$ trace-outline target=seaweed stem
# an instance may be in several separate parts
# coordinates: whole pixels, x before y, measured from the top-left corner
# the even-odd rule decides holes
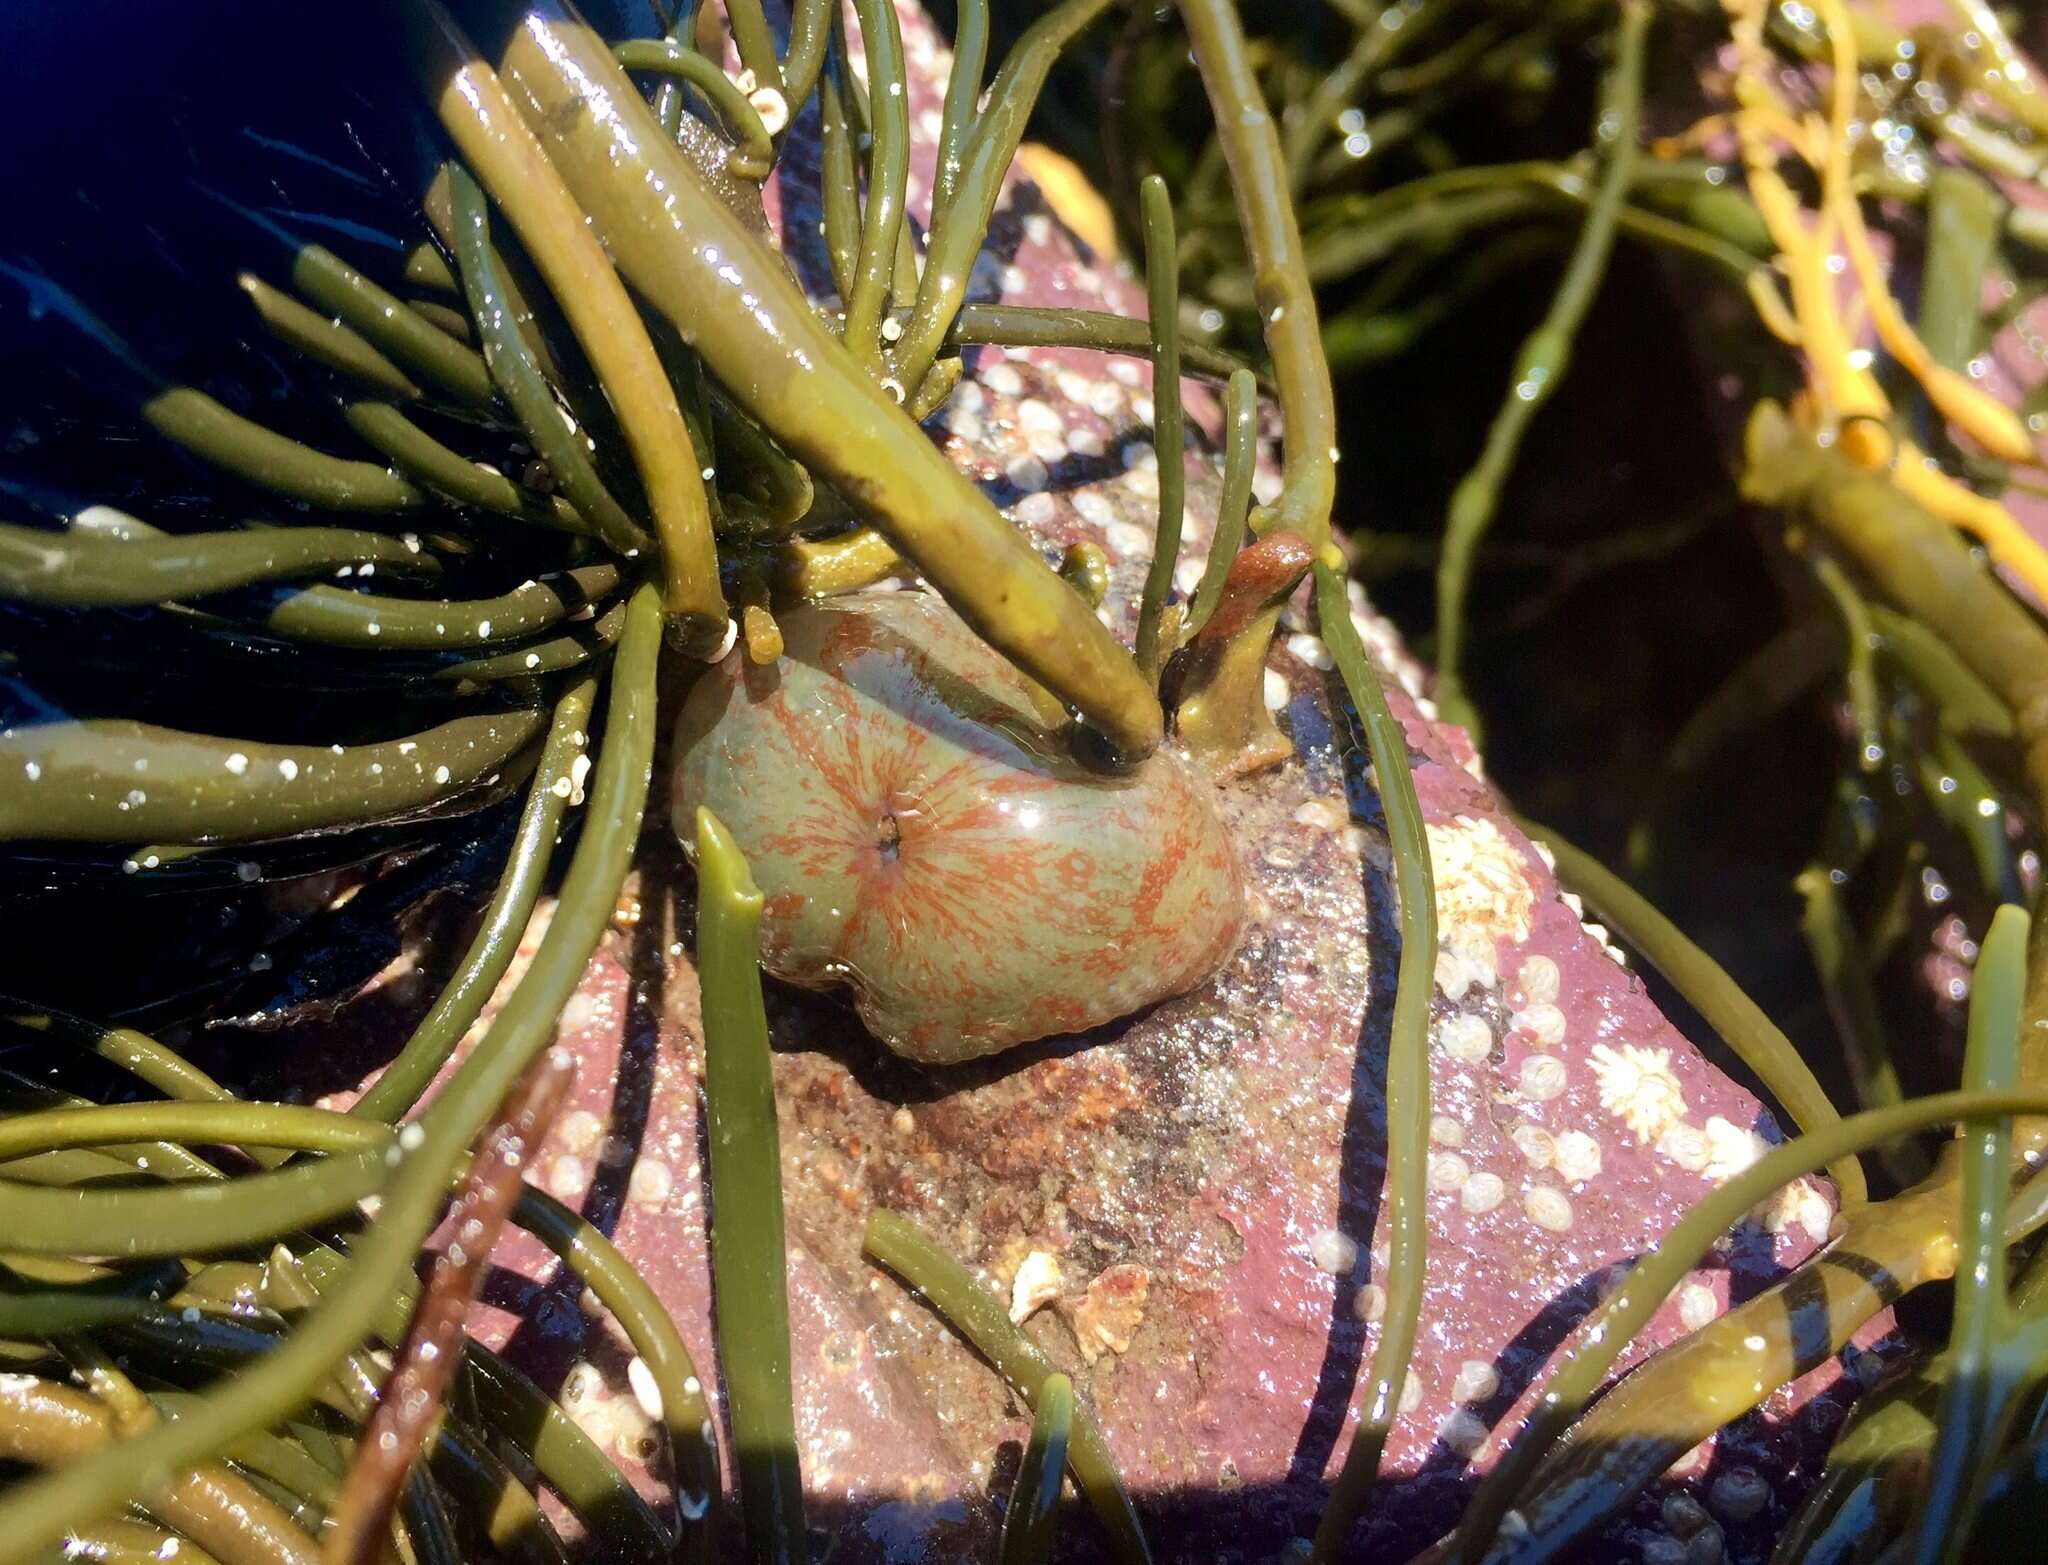
[[[318,1565],[318,1552],[278,1505],[246,1479],[219,1464],[205,1463],[173,1475],[152,1500],[152,1513],[226,1565]],[[117,1436],[117,1416],[97,1398],[79,1390],[30,1375],[9,1375],[0,1381],[0,1456],[58,1473],[76,1471],[131,1442]],[[87,1525],[98,1517],[82,1514],[69,1518],[72,1526]],[[14,1550],[14,1539],[0,1540],[0,1551]],[[53,1536],[62,1537],[70,1528],[59,1527]],[[25,1549],[11,1557],[29,1558]]]
[[[1839,1123],[1840,1115],[1792,1043],[1720,966],[1642,896],[1595,859],[1543,826],[1524,822],[1530,837],[1540,839],[1554,855],[1558,880],[1584,897],[1589,907],[1669,982],[1755,1075],[1803,1133]],[[1829,1166],[1845,1207],[1867,1202],[1867,1185],[1859,1160],[1847,1156]]]
[[[935,154],[935,170],[930,207],[931,226],[935,227],[952,204],[962,171],[963,151],[974,119],[989,45],[990,0],[958,0],[953,41],[953,56],[943,97],[941,123]]]
[[[2007,1213],[2010,1202],[2011,1120],[2000,1116],[1968,1127],[1962,1140],[1961,1221],[1954,1315],[1948,1351],[1950,1366],[1935,1417],[1936,1431],[1917,1515],[1903,1565],[1957,1565],[1967,1549],[1977,1508],[1974,1501],[2019,1411],[2015,1394],[2034,1373],[2047,1339],[2038,1323],[2027,1330],[2016,1317],[2008,1294]],[[1963,1079],[1965,1089],[1986,1093],[2013,1086],[2022,1024],[2028,915],[2011,904],[1998,908],[1983,942],[1973,976]]]
[[[1136,760],[1156,746],[1163,724],[1156,695],[1123,648],[1038,554],[883,392],[810,309],[783,262],[707,187],[695,166],[659,134],[650,112],[594,33],[543,3],[507,42],[505,68],[529,118],[589,214],[585,235],[602,234],[620,268],[650,307],[669,320],[741,406],[792,453],[842,489],[987,641],[1097,726],[1121,754]],[[591,82],[615,84],[593,97]]]
[[[1315,1535],[1311,1558],[1318,1565],[1342,1559],[1346,1538],[1371,1493],[1413,1356],[1427,1267],[1427,1156],[1431,1098],[1428,1049],[1437,937],[1433,875],[1422,811],[1408,760],[1407,738],[1391,711],[1350,616],[1345,580],[1320,559],[1314,567],[1318,624],[1365,737],[1393,851],[1400,924],[1400,947],[1387,1059],[1387,1203],[1389,1238],[1386,1309],[1368,1373],[1365,1408]]]
[[[607,738],[596,768],[590,821],[573,857],[554,917],[522,983],[504,1005],[485,1040],[453,1075],[420,1122],[422,1138],[389,1180],[379,1221],[364,1232],[335,1287],[274,1349],[197,1403],[190,1414],[12,1488],[0,1500],[0,1565],[23,1565],[76,1526],[117,1510],[169,1472],[181,1470],[247,1433],[263,1429],[293,1413],[366,1338],[394,1287],[405,1279],[441,1204],[450,1174],[491,1113],[553,1034],[554,1025],[612,915],[642,822],[654,746],[655,673],[661,642],[659,590],[643,585],[629,601],[626,625],[613,659]]]
[[[757,108],[715,62],[670,40],[639,39],[623,41],[614,47],[614,55],[624,70],[654,72],[687,84],[703,92],[740,145],[728,156],[727,167],[735,176],[756,182],[765,180],[773,168],[776,148]]]
[[[466,1315],[482,1286],[492,1249],[523,1184],[529,1154],[542,1144],[575,1073],[575,1059],[568,1051],[557,1047],[536,1058],[484,1131],[450,1215],[455,1237],[435,1261],[374,1411],[357,1440],[355,1456],[343,1480],[323,1544],[326,1565],[373,1565],[410,1470],[429,1440],[460,1361]]]
[[[764,901],[738,845],[708,808],[699,807],[695,824],[698,901],[697,956],[703,995],[705,1098],[710,1153],[711,1245],[717,1327],[742,1509],[753,1559],[801,1565],[809,1553],[793,1413],[781,1172],[772,1063],[759,974],[759,927]]]
[[[1204,630],[1215,611],[1246,530],[1256,464],[1259,408],[1256,382],[1249,369],[1233,372],[1226,390],[1224,422],[1224,459],[1221,485],[1207,558],[1182,629],[1183,643],[1194,640]]]
[[[1859,771],[1874,772],[1886,758],[1875,663],[1878,640],[1865,599],[1834,560],[1820,553],[1812,559],[1814,575],[1840,618],[1845,644],[1845,681],[1855,738],[1855,761]]]
[[[1029,1440],[1019,1465],[1003,1525],[999,1565],[1050,1565],[1059,1532],[1059,1507],[1074,1412],[1074,1397],[1071,1382],[1065,1374],[1049,1374],[1041,1385]]]
[[[1612,147],[1577,244],[1544,321],[1522,342],[1510,379],[1510,388],[1488,431],[1481,457],[1455,488],[1447,512],[1437,579],[1436,700],[1445,718],[1479,735],[1479,715],[1464,690],[1461,676],[1465,601],[1474,554],[1497,512],[1502,489],[1532,419],[1567,373],[1575,338],[1601,282],[1613,246],[1618,215],[1637,159],[1645,42],[1652,12],[1645,0],[1623,0],[1614,63],[1607,82],[1596,133]]]
[[[907,389],[921,384],[931,370],[965,294],[975,258],[980,251],[1003,183],[1049,72],[1066,46],[1109,8],[1110,0],[1062,0],[1027,29],[998,71],[985,96],[979,120],[967,129],[949,204],[943,215],[936,213],[927,240],[925,265],[910,316],[889,358],[890,374]]]
[[[1213,110],[1253,274],[1255,300],[1278,387],[1283,423],[1283,491],[1270,510],[1254,520],[1254,531],[1290,530],[1300,534],[1319,558],[1330,547],[1330,515],[1335,496],[1336,425],[1332,384],[1320,342],[1314,293],[1306,273],[1280,139],[1257,78],[1233,0],[1177,0]]]
[[[855,0],[870,87],[870,129],[865,200],[850,293],[846,298],[843,338],[852,354],[878,376],[885,362],[880,330],[896,268],[898,244],[903,233],[910,136],[902,36],[893,0]]]
[[[413,12],[420,76],[444,128],[521,240],[558,302],[613,406],[653,511],[663,577],[664,607],[677,621],[681,648],[701,656],[721,642],[728,615],[719,585],[717,557],[701,471],[674,393],[638,313],[568,187],[494,72],[476,54],[438,2]],[[622,95],[648,115],[648,134],[659,131],[650,111],[608,56]]]
[[[1171,644],[1162,645],[1161,621],[1177,564],[1185,510],[1185,433],[1180,378],[1179,280],[1171,198],[1163,178],[1149,174],[1140,186],[1152,352],[1154,416],[1153,442],[1157,465],[1158,511],[1152,557],[1143,586],[1136,637],[1136,658],[1140,669],[1156,680]]]
[[[869,1215],[863,1243],[864,1254],[899,1276],[980,1352],[1025,1402],[1036,1410],[1048,1382],[1058,1371],[1044,1353],[1009,1317],[1006,1304],[977,1284],[967,1269],[933,1243],[919,1227],[898,1214],[877,1207]],[[1123,1565],[1149,1565],[1151,1555],[1137,1516],[1117,1475],[1110,1449],[1091,1413],[1077,1404],[1072,1415],[1067,1462],[1081,1490],[1110,1535],[1113,1556]]]

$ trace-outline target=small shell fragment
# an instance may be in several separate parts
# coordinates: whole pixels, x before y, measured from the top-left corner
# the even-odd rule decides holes
[[[1013,1281],[1009,1314],[1013,1323],[1020,1324],[1043,1306],[1056,1300],[1062,1291],[1064,1279],[1058,1259],[1046,1250],[1032,1250],[1020,1265]]]

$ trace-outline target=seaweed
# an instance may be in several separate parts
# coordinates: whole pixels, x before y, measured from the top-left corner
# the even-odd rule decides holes
[[[5,1028],[42,1073],[9,1080],[0,1131],[1,1454],[0,1559],[166,1557],[183,1543],[231,1565],[350,1559],[566,1558],[533,1486],[549,1488],[620,1556],[707,1559],[720,1460],[683,1331],[609,1241],[518,1176],[569,1066],[548,1044],[626,883],[650,794],[659,661],[776,660],[798,605],[912,570],[1047,698],[1072,761],[1109,777],[1137,767],[1168,733],[1223,775],[1288,753],[1260,698],[1269,643],[1305,578],[1385,817],[1402,917],[1389,1046],[1389,1293],[1365,1405],[1309,1554],[1341,1559],[1369,1508],[1423,1306],[1434,895],[1407,747],[1349,613],[1333,353],[1344,366],[1393,359],[1501,278],[1567,250],[1547,313],[1521,341],[1478,458],[1449,496],[1432,562],[1442,715],[1476,730],[1465,607],[1511,479],[1622,242],[1678,256],[1780,338],[1790,406],[1756,397],[1742,459],[1744,495],[1785,520],[1782,558],[1831,618],[1800,623],[1701,712],[1670,768],[1691,771],[1722,737],[1824,681],[1839,698],[1841,769],[1803,893],[1805,924],[1862,1110],[1844,1116],[1783,1032],[1698,945],[1598,861],[1554,839],[1559,870],[1756,1074],[1802,1132],[1697,1206],[1606,1303],[1436,1558],[1536,1562],[1575,1548],[1687,1448],[1759,1402],[1903,1292],[1956,1276],[1951,1340],[1845,1435],[1788,1547],[1839,1534],[1925,1562],[1970,1558],[1974,1521],[2039,1503],[2040,1451],[2022,1416],[2043,1380],[2037,1256],[2008,1291],[2009,1251],[2048,1219],[2030,1170],[2048,1146],[2048,954],[2006,818],[2015,802],[2048,819],[2048,633],[2013,587],[2048,590],[2048,555],[2011,513],[2036,447],[2023,416],[1971,380],[1986,268],[2035,266],[2040,220],[2007,209],[1986,176],[2029,177],[2048,102],[1989,6],[1960,5],[1959,33],[1903,39],[1832,0],[1805,11],[1727,0],[1734,107],[1673,137],[1643,139],[1646,60],[1665,18],[1643,2],[1335,4],[1298,38],[1266,37],[1226,0],[1186,0],[1091,48],[1128,87],[1104,136],[1106,172],[1135,196],[1148,319],[968,303],[968,278],[1035,107],[1109,13],[1108,0],[1066,0],[1029,25],[990,77],[991,8],[960,5],[928,232],[909,222],[907,66],[895,7],[858,0],[859,77],[842,7],[799,3],[783,43],[755,0],[612,45],[561,0],[453,15],[410,6],[396,47],[438,132],[394,273],[222,198],[250,320],[324,395],[269,422],[167,375],[44,271],[0,265],[159,460],[232,500],[129,515],[7,488],[0,596],[22,637],[0,669],[0,853],[66,894],[95,896],[115,863],[156,895],[273,888],[361,842],[432,854],[502,803],[507,845],[468,947],[391,1067],[346,1113],[235,1096],[164,1036],[23,1000]],[[762,900],[737,845],[707,810],[695,820],[717,1312],[704,1329],[724,1370],[746,1551],[796,1561],[812,1550],[795,1444],[776,1120],[758,956]],[[920,430],[980,343],[1065,345],[1151,360],[1160,512],[1131,651],[1102,623],[1103,559],[1044,560]],[[664,1520],[546,1395],[460,1330],[503,1222],[535,1233],[614,1312],[648,1372],[675,1488]],[[932,1237],[877,1209],[866,1253],[923,1295],[1036,1412],[1000,1557],[1052,1558],[1066,1471],[1125,1560],[1150,1553],[1089,1403]],[[1872,986],[1899,934],[1891,884],[1934,843],[1961,854],[1987,918],[1955,1090],[1907,1091]],[[1826,1166],[1845,1202],[1818,1305],[1787,1302],[1807,1271],[1652,1358],[1596,1405],[1614,1363],[1700,1252],[1786,1180]],[[1574,156],[1458,164],[1444,129],[1475,98],[1544,92],[1542,64],[1567,40],[1606,59],[1593,136]],[[816,196],[840,313],[817,311],[732,192],[781,177],[788,126],[815,107],[822,137]],[[1224,381],[1222,500],[1198,588],[1175,593],[1185,497],[1183,373]],[[1910,321],[1871,244],[1864,192],[1925,209],[1926,283]],[[1941,132],[1958,162],[1915,181],[1867,149],[1879,112]],[[160,653],[169,629],[208,651],[203,732]],[[546,936],[458,1063],[548,884],[560,882]],[[1285,460],[1277,493],[1253,504],[1262,388],[1271,392]],[[467,1234],[422,1287],[412,1268],[452,1191]],[[1931,1164],[1902,1136],[1962,1124]],[[1878,1150],[1898,1192],[1873,1198],[1861,1154]],[[1813,67],[1811,103],[1788,98],[1787,63]],[[1878,345],[1855,348],[1844,278]],[[1191,141],[1185,77],[1209,104]]]

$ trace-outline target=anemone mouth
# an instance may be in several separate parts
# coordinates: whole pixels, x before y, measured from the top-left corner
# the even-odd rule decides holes
[[[876,826],[875,843],[884,863],[893,863],[901,856],[903,829],[901,816],[895,811],[885,809]]]
[[[920,828],[930,829],[934,826],[928,802],[917,795],[903,789],[891,789],[886,795],[875,824],[874,843],[885,864],[894,864],[903,858],[906,837],[914,835]]]

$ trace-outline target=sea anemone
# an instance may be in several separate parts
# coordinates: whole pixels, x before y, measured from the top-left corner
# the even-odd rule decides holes
[[[1046,699],[929,593],[854,593],[779,616],[783,654],[758,665],[739,647],[691,689],[676,732],[675,820],[692,845],[696,809],[709,806],[735,835],[764,894],[762,962],[776,976],[807,985],[850,983],[868,1030],[901,1054],[939,1064],[1055,1034],[1083,1032],[1199,984],[1228,956],[1244,917],[1240,874],[1208,781],[1173,754],[1157,753],[1123,776],[1103,777],[1072,761],[1057,730],[1046,729]]]

